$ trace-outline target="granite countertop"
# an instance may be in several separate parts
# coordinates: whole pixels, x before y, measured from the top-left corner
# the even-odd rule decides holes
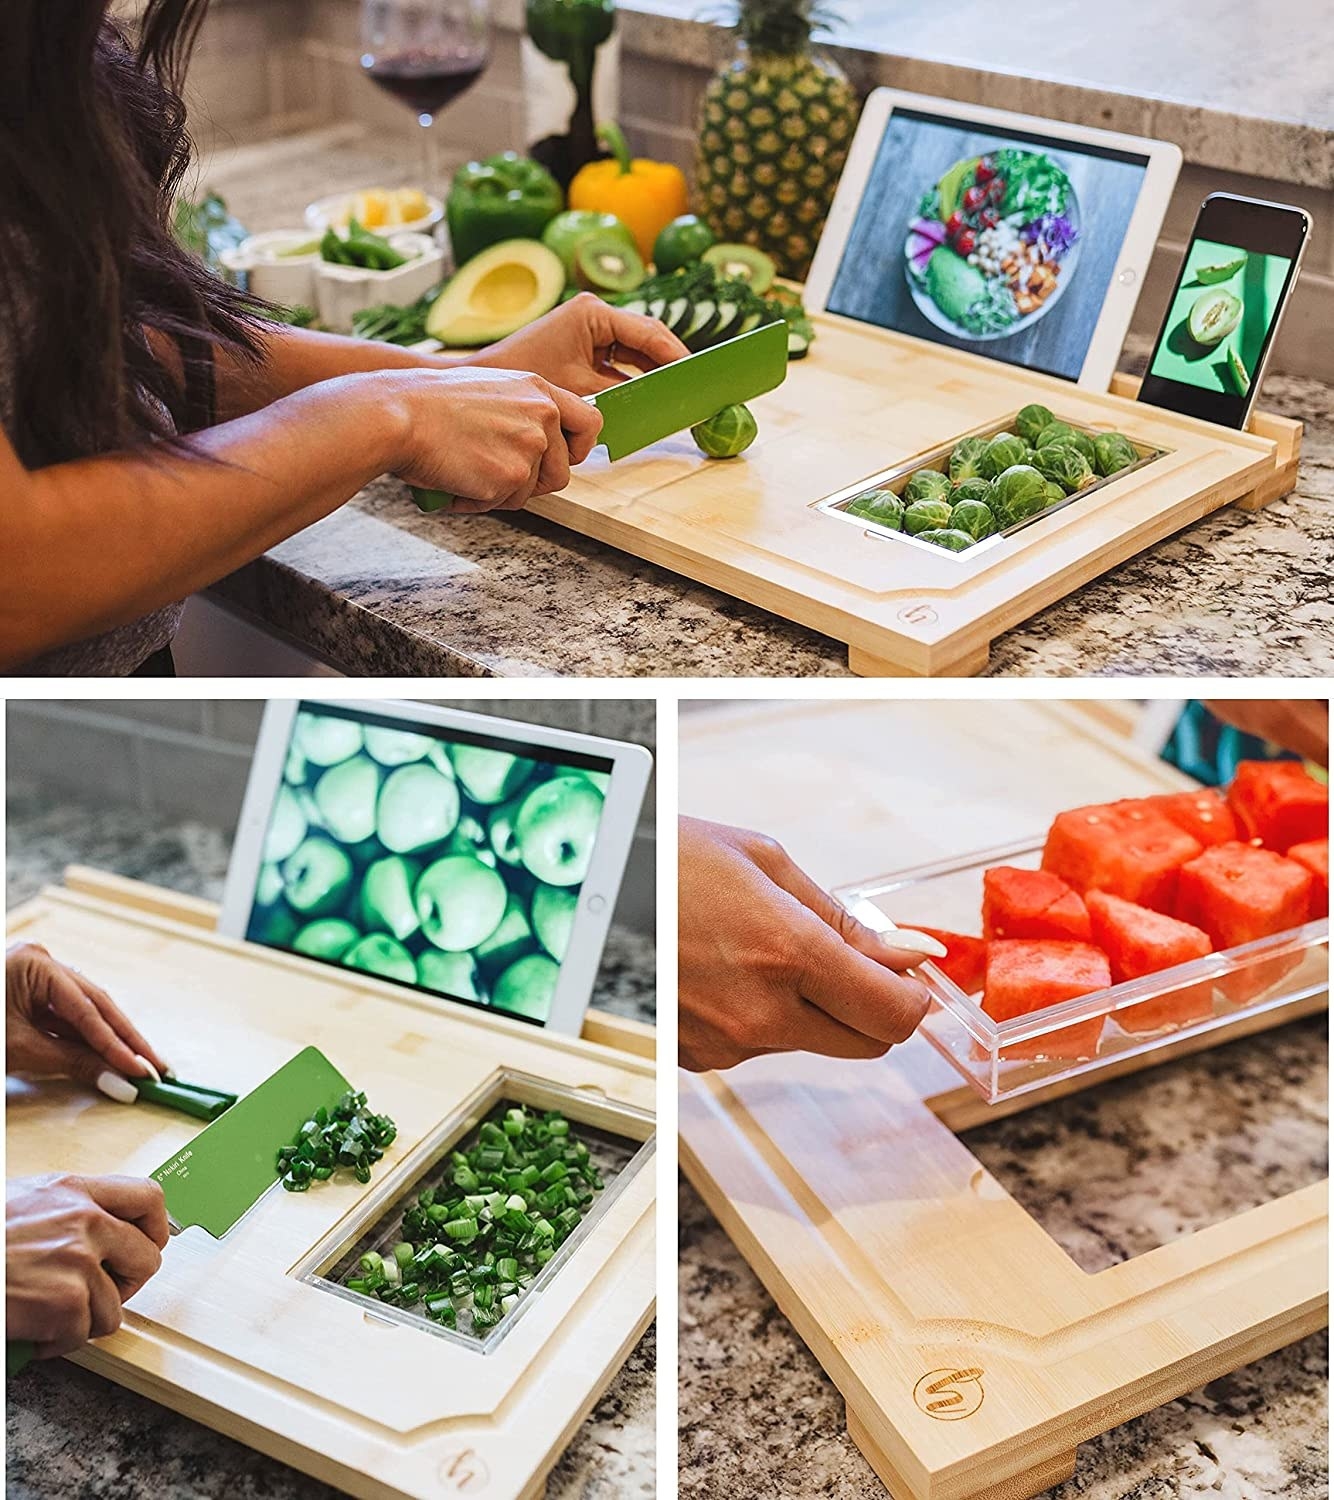
[[[845,645],[533,516],[452,518],[420,515],[397,480],[375,481],[342,509],[216,585],[214,596],[350,675],[847,676]],[[1293,494],[1252,515],[1228,506],[1099,578],[995,641],[987,675],[1332,675],[1334,660],[1334,385],[1273,375],[1265,384],[1264,406],[1307,422],[1299,483]],[[350,125],[235,149],[211,161],[200,179],[223,192],[242,221],[258,231],[299,220],[302,206],[320,193],[374,181],[392,185],[412,174],[411,155]],[[1130,346],[1123,365],[1141,369],[1148,349]]]
[[[1327,1017],[1320,1014],[965,1132],[968,1147],[1085,1270],[1094,1271],[1320,1179],[1327,1169]],[[842,1398],[693,1189],[683,1179],[680,1189],[680,1494],[695,1497],[886,1500],[883,1487],[846,1433]],[[1048,1492],[1053,1500],[1326,1500],[1328,1493],[1328,1335],[1322,1331],[1080,1445],[1075,1477]]]
[[[83,1500],[158,1500],[167,1495],[203,1500],[323,1500],[340,1492],[68,1362],[34,1365],[6,1389],[6,1493],[10,1500],[43,1500],[78,1495]],[[192,820],[150,828],[138,808],[84,807],[21,778],[7,787],[6,907],[12,907],[59,879],[66,864],[82,863],[212,900],[220,898],[229,852],[228,836]],[[548,1477],[547,1500],[597,1500],[655,1494],[655,1408],[656,1328],[650,1326]],[[650,1023],[654,1020],[656,975],[652,939],[613,926],[592,1003]]]

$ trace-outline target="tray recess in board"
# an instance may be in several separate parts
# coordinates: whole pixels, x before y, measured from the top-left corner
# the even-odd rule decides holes
[[[1328,919],[1323,919],[1007,1021],[993,1021],[972,997],[929,960],[918,970],[931,989],[931,1008],[919,1031],[989,1104],[1027,1094],[1073,1078],[1179,1050],[1187,1038],[1205,1038],[1213,1045],[1324,1007],[1329,984]],[[976,926],[984,870],[999,865],[1038,869],[1044,844],[1040,837],[835,888],[834,895],[852,915],[878,932],[924,924],[962,932]],[[1176,1017],[1136,1030],[1136,1019],[1147,1005]],[[1091,1053],[1071,1039],[1085,1037],[1092,1027],[1097,1043]]]
[[[523,1316],[560,1273],[631,1182],[652,1161],[655,1145],[652,1115],[633,1106],[502,1067],[398,1165],[391,1178],[363,1204],[351,1226],[342,1225],[313,1249],[291,1274],[304,1283],[354,1303],[370,1316],[446,1340],[482,1356],[496,1351]],[[369,1250],[385,1256],[399,1239],[403,1212],[415,1202],[419,1190],[441,1179],[443,1160],[476,1132],[481,1122],[501,1106],[513,1104],[540,1111],[557,1110],[568,1119],[602,1173],[603,1185],[579,1224],[493,1329],[447,1328],[419,1311],[392,1306],[343,1284],[356,1270],[360,1257]]]

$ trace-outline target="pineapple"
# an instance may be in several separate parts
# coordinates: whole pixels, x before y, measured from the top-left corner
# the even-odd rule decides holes
[[[752,244],[770,254],[784,277],[805,278],[852,139],[859,107],[854,90],[834,63],[811,52],[811,34],[826,25],[827,16],[813,0],[738,0],[735,27],[740,43],[737,57],[713,77],[704,97],[697,161],[698,210],[719,240]]]

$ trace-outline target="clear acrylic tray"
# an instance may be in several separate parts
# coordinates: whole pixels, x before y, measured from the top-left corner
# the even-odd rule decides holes
[[[1158,1049],[1185,1036],[1216,1032],[1218,1041],[1254,1029],[1254,1018],[1263,1014],[1276,1021],[1286,1009],[1295,1015],[1309,1009],[1311,999],[1329,991],[1328,919],[1321,920],[1000,1023],[991,1019],[970,996],[928,960],[916,971],[931,989],[931,1006],[920,1030],[923,1035],[989,1103],[1012,1097]],[[998,864],[1038,869],[1044,841],[1030,840],[841,887],[833,893],[848,911],[876,931],[922,926],[964,933],[979,932],[983,871]]]
[[[848,512],[848,506],[870,489],[888,489],[899,495],[914,473],[927,468],[946,472],[951,451],[965,438],[977,436],[989,438],[1003,431],[1012,431],[1017,411],[961,434],[948,443],[901,464],[885,469],[814,503],[813,507],[839,520],[858,526],[868,537],[881,538],[963,563],[991,556],[1005,539],[1098,493],[1104,487],[1128,476],[1163,456],[1165,451],[1124,434],[1138,453],[1137,461],[1109,476],[1099,477],[1095,482],[1036,513],[980,541],[960,552],[954,552]],[[1093,439],[1113,428],[1096,427],[1055,414],[1056,418]]]
[[[510,1069],[500,1069],[417,1148],[393,1181],[369,1198],[364,1211],[350,1228],[345,1225],[314,1248],[294,1274],[303,1282],[357,1304],[371,1317],[408,1326],[483,1354],[492,1353],[577,1252],[616,1199],[653,1158],[655,1140],[652,1114],[636,1107]],[[429,1319],[420,1305],[407,1309],[393,1306],[343,1284],[358,1275],[359,1258],[369,1250],[388,1255],[399,1238],[403,1214],[415,1201],[420,1189],[441,1180],[449,1153],[475,1135],[481,1123],[499,1107],[515,1104],[542,1111],[558,1110],[569,1120],[577,1137],[587,1145],[605,1183],[583,1219],[495,1327],[473,1329],[466,1312],[460,1312],[458,1328],[448,1328]]]

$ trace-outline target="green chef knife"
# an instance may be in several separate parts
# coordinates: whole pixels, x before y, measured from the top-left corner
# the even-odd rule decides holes
[[[637,376],[587,399],[601,411],[604,421],[599,440],[614,461],[711,418],[727,406],[746,402],[777,388],[787,376],[787,323],[778,321],[742,334],[714,347]],[[427,512],[449,508],[455,498],[447,492],[412,489],[418,507]]]
[[[331,1111],[351,1085],[317,1048],[307,1047],[208,1125],[150,1176],[162,1186],[173,1233],[196,1224],[218,1239],[228,1232],[278,1179],[274,1164],[279,1148],[291,1142],[302,1124],[321,1106]]]
[[[309,1046],[210,1123],[150,1176],[162,1186],[172,1234],[195,1224],[221,1239],[278,1180],[275,1168],[278,1148],[291,1142],[301,1126],[321,1105],[331,1111],[351,1085],[318,1049]],[[21,1372],[31,1360],[35,1348],[30,1341],[7,1341],[7,1379]]]

